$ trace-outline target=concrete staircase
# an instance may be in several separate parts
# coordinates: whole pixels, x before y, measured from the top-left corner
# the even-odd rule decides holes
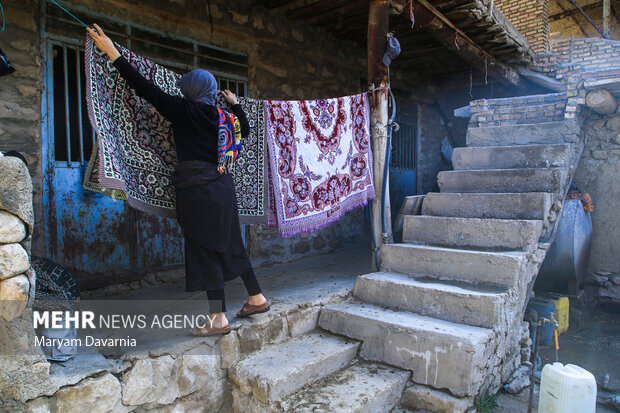
[[[468,147],[455,149],[453,159],[454,171],[441,172],[438,177],[440,192],[427,194],[423,202],[420,215],[407,215],[403,221],[403,243],[381,246],[381,271],[358,276],[351,299],[322,307],[318,321],[320,329],[278,344],[268,345],[234,364],[228,371],[233,384],[233,408],[237,412],[390,412],[395,406],[439,412],[466,412],[474,403],[475,398],[496,392],[522,362],[520,343],[524,337],[522,318],[529,288],[544,258],[548,244],[540,242],[552,228],[579,157],[582,146],[579,123],[569,120],[537,124],[470,128],[467,137]]]
[[[412,371],[412,385],[407,387],[401,402],[410,406],[439,412],[466,411],[477,397],[496,392],[521,362],[522,316],[529,288],[545,255],[548,244],[541,242],[552,228],[583,147],[579,123],[571,120],[534,124],[469,128],[467,138],[468,147],[454,149],[452,171],[439,172],[438,179],[440,193],[427,194],[422,204],[421,215],[408,215],[403,219],[403,242],[381,247],[381,271],[357,277],[353,298],[349,302],[323,307],[318,325],[325,330],[362,341],[360,355],[365,359],[384,363]]]
[[[233,408],[235,412],[269,413],[282,412],[383,412],[391,410],[398,402],[410,376],[408,371],[384,365],[361,360],[357,357],[359,343],[323,332],[315,332],[287,340],[282,343],[266,346],[234,364],[229,370],[229,377],[233,383]]]

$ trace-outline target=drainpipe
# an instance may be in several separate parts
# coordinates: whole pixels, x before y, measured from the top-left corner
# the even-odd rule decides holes
[[[372,270],[377,271],[380,266],[379,248],[385,243],[393,243],[389,197],[389,180],[385,179],[386,191],[383,190],[383,178],[385,166],[388,135],[387,127],[388,121],[388,94],[386,90],[382,90],[369,94],[370,114],[370,125],[373,160],[374,184],[377,198],[371,201],[371,220],[373,240]],[[388,77],[387,68],[383,64],[382,59],[386,49],[386,40],[389,29],[389,13],[390,7],[389,0],[370,0],[368,32],[368,80],[370,89],[388,86]],[[382,226],[382,203],[386,209],[384,218],[387,223],[384,233]],[[387,195],[384,203],[382,200],[383,193]]]

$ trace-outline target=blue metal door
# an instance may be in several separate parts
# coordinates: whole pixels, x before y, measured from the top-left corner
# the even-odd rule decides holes
[[[83,189],[82,184],[85,171],[95,139],[87,117],[85,97],[84,55],[81,42],[71,39],[48,38],[46,44],[46,98],[44,104],[43,161],[45,226],[47,256],[79,276],[81,288],[90,288],[136,278],[136,274],[155,268],[183,263],[183,246],[182,235],[176,221],[144,214],[131,208],[125,203]]]

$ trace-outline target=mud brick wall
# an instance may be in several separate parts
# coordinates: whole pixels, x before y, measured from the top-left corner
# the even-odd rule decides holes
[[[509,98],[475,100],[470,103],[471,110],[470,127],[484,127],[539,123],[564,120],[565,111],[567,98],[566,93],[557,93],[555,94],[537,95]]]
[[[581,66],[582,71],[593,71],[617,67],[620,65],[620,42],[616,41],[597,38],[564,38],[553,42],[553,52],[558,55],[558,59],[560,64],[564,63]]]
[[[500,0],[493,3],[526,38],[532,50],[537,53],[549,53],[549,48],[550,33],[549,24],[549,0],[523,0],[519,1],[511,0]]]

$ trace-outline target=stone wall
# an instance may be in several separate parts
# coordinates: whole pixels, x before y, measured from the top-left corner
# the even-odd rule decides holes
[[[34,191],[34,203],[35,217],[34,222],[33,247],[35,251],[42,251],[42,232],[43,228],[41,162],[41,96],[43,88],[40,47],[38,12],[38,0],[11,0],[3,2],[6,19],[6,27],[0,38],[0,47],[7,55],[17,71],[0,79],[0,151],[17,150],[27,158]]]
[[[522,0],[518,1],[512,0],[500,0],[493,3],[526,38],[532,50],[537,53],[547,53],[549,49],[550,28],[549,27],[549,0]]]
[[[30,244],[33,227],[32,183],[27,167],[19,158],[0,155],[0,411],[18,411],[13,404],[15,395],[19,393],[26,394],[27,388],[31,390],[44,384],[49,377],[49,365],[40,349],[33,349],[28,345],[33,341],[34,334],[31,315],[35,292],[35,275],[30,265]]]
[[[33,300],[35,279],[30,263],[30,244],[33,225],[32,190],[32,183],[28,170],[23,162],[16,157],[0,156],[0,319],[7,322],[18,318],[23,312],[28,302]]]
[[[591,216],[593,228],[593,235],[590,265],[590,269],[596,273],[603,273],[620,274],[620,222],[617,217],[620,209],[620,146],[620,113],[603,116],[595,114],[589,115],[584,125],[587,144],[575,174],[574,181],[581,191],[589,193],[592,197],[595,209]]]
[[[421,103],[418,111],[420,120],[419,125],[419,135],[417,151],[417,190],[418,194],[425,194],[429,192],[438,192],[436,180],[437,175],[440,171],[450,169],[449,165],[442,159],[441,152],[441,143],[444,137],[451,135],[446,123],[437,105]],[[396,215],[399,211],[393,211]]]

